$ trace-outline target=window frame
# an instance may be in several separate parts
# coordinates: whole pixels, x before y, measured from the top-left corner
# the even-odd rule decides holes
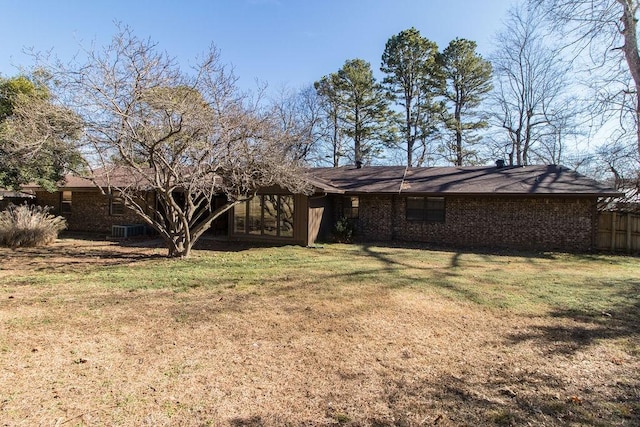
[[[405,217],[407,221],[416,221],[431,223],[444,223],[446,220],[446,198],[441,196],[407,196],[405,200]]]
[[[125,206],[123,198],[119,195],[111,195],[109,202],[109,212],[110,216],[123,216],[125,213]],[[118,209],[114,207],[119,206]]]
[[[73,193],[71,190],[62,190],[60,193],[60,214],[67,215],[72,213],[72,209]]]
[[[359,219],[359,211],[360,199],[357,195],[355,196],[343,196],[342,217],[349,219]],[[355,206],[353,205],[355,201]]]
[[[295,220],[295,199],[293,195],[279,194],[262,194],[238,204],[234,209],[232,234],[236,235],[257,236],[275,238],[290,239],[294,238]],[[293,208],[290,213],[285,213],[283,206],[285,206],[284,198],[290,198],[291,205]],[[275,207],[275,216],[269,213],[265,213],[267,202],[272,208]],[[253,215],[249,205],[259,206],[259,215]],[[268,218],[270,225],[274,229],[266,229],[265,222],[265,218]],[[253,220],[256,226],[250,226]],[[289,226],[287,220],[292,220]],[[285,231],[285,224],[288,228]]]

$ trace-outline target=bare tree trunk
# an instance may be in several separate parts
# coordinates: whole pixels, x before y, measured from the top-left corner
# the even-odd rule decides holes
[[[339,167],[340,157],[339,131],[338,118],[336,114],[333,117],[333,167]]]
[[[413,166],[412,163],[412,158],[413,152],[412,154],[414,143],[414,139],[412,135],[410,123],[411,123],[411,112],[410,110],[411,106],[411,102],[406,102],[405,113],[406,122],[407,126],[406,132],[407,150],[407,166],[409,167]]]
[[[624,45],[622,48],[629,70],[634,82],[635,88],[635,116],[636,128],[637,150],[640,155],[640,55],[638,51],[637,28],[637,21],[635,17],[638,7],[637,1],[631,0],[615,0],[623,7],[623,14],[621,21],[623,26],[622,33],[624,40]]]
[[[360,114],[358,107],[356,107],[355,112],[355,118],[354,123],[355,121],[354,142],[354,161],[356,165],[362,164],[363,160],[361,142],[361,133]]]
[[[460,106],[456,105],[455,113],[454,114],[456,125],[456,148],[455,146],[456,154],[456,166],[463,166],[463,159],[462,136],[462,128]]]

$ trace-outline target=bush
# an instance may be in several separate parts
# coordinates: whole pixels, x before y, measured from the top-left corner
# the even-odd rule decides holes
[[[351,243],[353,238],[354,229],[353,225],[349,219],[345,217],[343,217],[336,222],[334,232],[334,237],[335,241],[342,243]]]
[[[66,220],[62,217],[49,214],[49,207],[31,206],[25,204],[19,206],[11,205],[4,211],[0,212],[0,245],[7,246],[14,248],[21,247],[29,247],[45,245],[52,243],[57,237],[60,231],[66,228]]]

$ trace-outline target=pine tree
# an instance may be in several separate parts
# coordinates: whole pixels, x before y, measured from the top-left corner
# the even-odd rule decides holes
[[[447,109],[444,114],[445,127],[451,132],[453,140],[449,147],[453,154],[452,161],[458,166],[472,162],[475,152],[468,147],[478,141],[473,131],[487,127],[489,123],[479,114],[478,107],[483,99],[492,89],[492,67],[489,61],[483,59],[476,51],[476,43],[470,40],[455,38],[438,58],[446,84],[441,94],[444,97]]]

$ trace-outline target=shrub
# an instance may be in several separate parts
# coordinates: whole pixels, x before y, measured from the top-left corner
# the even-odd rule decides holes
[[[334,238],[337,242],[344,243],[351,243],[353,238],[354,230],[353,225],[349,219],[345,217],[343,217],[336,222],[334,232]]]
[[[66,228],[66,220],[62,217],[49,214],[49,207],[36,206],[24,204],[19,206],[11,205],[4,211],[0,212],[0,245],[7,246],[14,248],[21,247],[29,247],[45,245],[52,243],[57,237],[59,232]]]

